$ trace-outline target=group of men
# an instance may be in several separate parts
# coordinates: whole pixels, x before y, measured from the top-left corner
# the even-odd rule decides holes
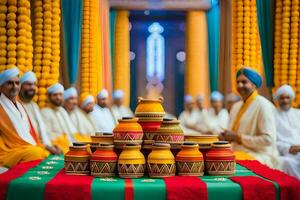
[[[11,167],[18,163],[36,159],[42,159],[46,157],[50,154],[62,154],[67,152],[70,145],[74,142],[87,142],[91,141],[90,136],[98,132],[107,132],[111,133],[119,119],[123,117],[133,117],[132,111],[123,105],[123,98],[124,94],[122,90],[116,90],[113,94],[114,103],[112,107],[109,107],[108,102],[109,95],[106,89],[101,90],[97,96],[97,105],[92,95],[84,93],[79,97],[75,88],[73,87],[66,89],[59,83],[56,83],[47,88],[48,102],[47,106],[40,110],[38,106],[33,100],[36,94],[37,80],[35,75],[32,71],[27,72],[19,79],[19,71],[17,67],[3,71],[0,75],[0,114],[1,118],[0,123],[0,167]]]
[[[13,68],[0,73],[0,80],[0,166],[10,167],[18,163],[31,160],[44,158],[50,154],[58,154],[65,153],[73,141],[90,141],[90,136],[98,131],[110,133],[120,118],[133,116],[132,111],[121,104],[124,93],[120,90],[115,91],[113,95],[114,103],[112,107],[108,107],[108,92],[104,89],[99,92],[96,104],[93,96],[85,93],[79,97],[75,88],[64,89],[62,85],[58,83],[54,84],[47,89],[48,99],[48,106],[40,110],[33,100],[36,89],[36,78],[33,72],[27,72],[19,79],[19,72],[17,68]],[[223,108],[223,95],[217,91],[212,93],[210,98],[212,107],[208,111],[204,108],[202,96],[198,96],[196,101],[197,109],[195,109],[195,103],[192,96],[186,95],[185,100],[185,109],[179,117],[185,134],[193,134],[198,133],[218,135],[219,139],[231,142],[234,150],[246,153],[270,167],[279,168],[296,177],[300,178],[300,126],[297,122],[300,118],[300,111],[291,107],[295,95],[293,90],[288,84],[279,88],[273,97],[279,104],[277,111],[272,102],[257,93],[257,89],[262,85],[262,78],[258,73],[248,67],[243,67],[236,73],[237,89],[241,99],[234,95],[228,97],[229,106],[228,110]]]

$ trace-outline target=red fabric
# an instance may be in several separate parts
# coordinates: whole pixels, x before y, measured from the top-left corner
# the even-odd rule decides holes
[[[239,160],[238,163],[239,164],[243,166],[257,174],[269,180],[277,182],[280,187],[280,199],[283,200],[300,199],[300,182],[299,180],[284,173],[278,170],[272,169],[265,165],[264,165],[259,162],[255,160]]]
[[[208,199],[208,196],[207,187],[206,183],[202,181],[199,177],[179,176],[176,176],[172,177],[164,178],[164,181],[166,185],[167,195],[167,199],[170,200],[183,200],[187,199],[192,200],[198,200],[200,199],[204,200]]]
[[[6,198],[6,193],[10,182],[15,179],[21,176],[27,172],[27,171],[36,166],[42,161],[40,160],[34,160],[36,161],[31,161],[22,163],[15,166],[9,169],[9,170],[2,174],[0,174],[0,200],[5,200]]]
[[[63,168],[57,175],[48,182],[46,183],[45,192],[45,199],[48,200],[54,200],[52,199],[59,200],[90,200],[92,196],[91,195],[91,184],[93,180],[94,177],[90,176],[72,175],[67,175],[64,170]]]
[[[275,184],[271,182],[262,178],[254,176],[236,176],[229,178],[233,181],[239,184],[241,187],[243,191],[243,200],[275,200],[276,198],[276,189]]]
[[[125,200],[133,200],[134,198],[134,192],[132,179],[125,179]]]

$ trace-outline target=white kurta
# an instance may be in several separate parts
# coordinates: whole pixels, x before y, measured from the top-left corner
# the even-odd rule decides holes
[[[22,102],[22,103],[26,110],[31,121],[32,125],[35,130],[36,133],[38,133],[42,143],[47,146],[52,146],[49,136],[48,129],[47,131],[46,125],[43,119],[38,106],[35,102],[31,101],[28,103]]]
[[[103,108],[95,104],[94,109],[91,113],[91,115],[93,119],[96,124],[97,132],[112,132],[116,124],[113,116],[111,112],[107,107]]]
[[[300,110],[292,108],[287,111],[283,111],[278,108],[276,117],[277,137],[277,146],[280,153],[280,162],[282,170],[291,175],[300,178],[300,153],[294,155],[289,153],[289,150],[292,145],[300,145]]]
[[[88,114],[87,114],[79,108],[76,108],[75,110],[69,113],[70,118],[73,124],[74,125],[75,125],[76,130],[78,130],[80,134],[85,135],[94,136],[96,131],[96,125]]]
[[[232,144],[234,150],[243,151],[251,155],[261,162],[271,167],[278,167],[278,156],[279,154],[276,145],[276,125],[275,118],[276,110],[272,103],[268,100],[262,96],[258,95],[241,117],[240,123],[236,133],[241,134],[241,144],[235,143]],[[240,101],[233,105],[230,115],[229,130],[231,130],[238,113],[244,102]]]
[[[134,116],[133,113],[129,107],[126,107],[122,105],[122,106],[113,105],[111,109],[112,112],[115,120],[117,123],[118,119],[122,119],[124,117],[132,117]]]
[[[185,110],[179,115],[179,118],[180,124],[183,130],[184,134],[199,134],[199,132],[192,129],[188,128],[188,126],[196,126],[198,121],[198,115],[196,110],[191,111],[193,112],[189,112]]]
[[[33,145],[36,145],[36,143],[33,137],[31,136],[30,131],[30,125],[28,120],[28,116],[25,110],[22,105],[18,102],[16,102],[16,107],[13,102],[8,99],[4,94],[1,94],[0,97],[0,103],[3,108],[7,114],[11,121],[19,136],[25,141]],[[0,119],[1,121],[1,117]]]
[[[46,107],[41,110],[41,113],[48,129],[50,134],[49,135],[51,140],[54,140],[64,134],[66,134],[68,138],[70,144],[72,144],[72,142],[75,142],[72,136],[78,132],[72,123],[68,114],[63,107],[58,107],[54,109],[55,108]]]
[[[223,108],[223,109],[220,110],[218,114],[217,115],[215,111],[212,107],[208,112],[207,117],[207,123],[208,131],[212,132],[214,134],[219,134],[223,131],[228,128],[229,118],[229,114],[227,110]]]

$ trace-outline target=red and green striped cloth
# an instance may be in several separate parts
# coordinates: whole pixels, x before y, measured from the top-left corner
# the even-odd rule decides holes
[[[135,200],[140,199],[147,200],[158,199],[172,199],[177,200],[188,199],[231,200],[282,199],[300,199],[300,181],[285,174],[279,171],[271,169],[261,164],[257,161],[237,161],[235,176],[231,177],[213,176],[191,177],[179,177],[179,176],[162,179],[152,179],[148,177],[137,179],[103,178],[95,178],[91,176],[84,176],[66,175],[63,168],[64,164],[62,156],[51,156],[45,160],[29,162],[20,164],[0,175],[0,200],[5,200],[34,199],[41,200],[45,199],[66,200],[70,199],[74,200],[117,199]]]

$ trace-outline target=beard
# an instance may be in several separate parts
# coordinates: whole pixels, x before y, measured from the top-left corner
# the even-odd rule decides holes
[[[36,93],[36,91],[34,90],[26,90],[28,91],[24,91],[23,96],[24,98],[28,100],[32,100]]]
[[[252,90],[248,88],[244,87],[240,87],[242,88],[237,88],[237,90],[241,96],[246,96],[251,94],[252,92]]]
[[[56,107],[62,106],[63,102],[62,100],[56,100],[50,99],[50,101],[53,105],[58,106]]]
[[[287,111],[291,108],[291,104],[289,103],[281,103],[280,106],[281,109],[285,111]]]

